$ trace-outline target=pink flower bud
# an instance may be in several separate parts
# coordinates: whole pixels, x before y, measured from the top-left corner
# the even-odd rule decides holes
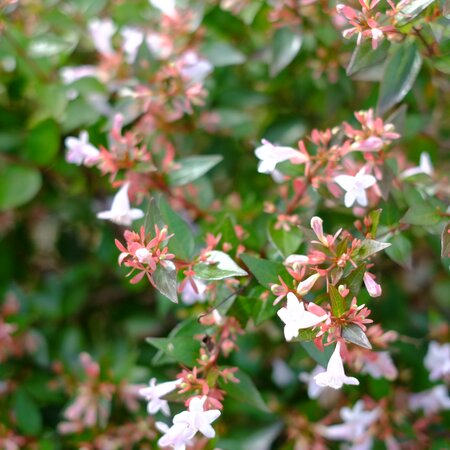
[[[297,288],[297,293],[302,296],[308,293],[312,288],[320,276],[317,272],[316,274],[312,275],[306,279],[299,283],[298,287]]]
[[[328,242],[323,232],[323,221],[320,217],[314,216],[311,220],[311,227],[319,240],[324,246],[328,247]]]
[[[371,297],[377,297],[381,296],[382,292],[382,289],[380,285],[375,281],[374,276],[368,272],[365,272],[363,279],[366,288],[368,292]]]

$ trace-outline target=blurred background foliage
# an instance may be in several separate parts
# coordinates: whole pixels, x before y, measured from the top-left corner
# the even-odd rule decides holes
[[[201,313],[203,307],[175,305],[158,295],[144,282],[131,286],[124,277],[125,271],[118,267],[114,238],[121,238],[121,228],[97,220],[95,214],[110,202],[109,184],[96,171],[67,164],[64,157],[64,138],[86,128],[94,145],[106,145],[105,133],[111,121],[100,109],[98,99],[106,99],[111,115],[128,107],[122,99],[97,80],[87,77],[69,85],[62,83],[60,68],[97,62],[97,55],[85,30],[90,19],[109,16],[118,26],[137,25],[150,29],[159,20],[147,1],[91,0],[32,0],[3,3],[0,21],[0,291],[4,306],[12,295],[21,308],[6,319],[16,327],[15,335],[27,340],[18,354],[0,350],[0,384],[14,383],[7,395],[0,395],[0,427],[28,437],[24,448],[57,449],[78,447],[72,440],[57,435],[56,428],[71,397],[55,380],[62,372],[74,382],[80,376],[79,353],[89,352],[113,382],[146,383],[151,375],[167,380],[176,373],[176,367],[151,365],[157,351],[144,342],[147,336],[166,336],[180,320]],[[245,245],[258,251],[266,236],[267,219],[261,217],[260,206],[275,193],[270,177],[257,173],[253,150],[262,137],[284,145],[293,145],[313,128],[325,129],[353,119],[353,111],[375,107],[379,94],[379,73],[350,77],[345,72],[355,46],[353,41],[344,41],[329,17],[334,4],[322,1],[294,27],[277,27],[268,20],[271,2],[253,1],[235,15],[213,1],[189,2],[199,13],[204,36],[200,52],[214,64],[214,72],[206,81],[208,96],[202,109],[218,114],[217,129],[211,132],[190,127],[191,115],[181,119],[190,132],[174,136],[178,154],[222,154],[224,159],[208,179],[202,178],[204,207],[210,206],[215,196],[223,199],[238,222],[251,233]],[[371,303],[375,320],[403,335],[392,354],[403,376],[414,390],[426,389],[428,381],[422,362],[429,336],[449,336],[448,321],[450,317],[448,259],[440,260],[439,235],[415,227],[400,237],[396,252],[377,266],[384,297]],[[443,34],[440,59],[425,58],[417,79],[404,101],[408,112],[396,115],[402,136],[399,148],[410,161],[418,161],[421,152],[428,151],[440,172],[448,175],[450,142],[449,103],[450,32],[447,18],[442,19]],[[326,413],[307,399],[304,386],[295,382],[281,389],[270,380],[273,358],[284,358],[296,372],[310,368],[303,349],[282,345],[281,327],[267,322],[239,340],[240,349],[227,364],[239,366],[250,375],[268,403],[276,409],[302,404],[302,412],[317,421]],[[217,425],[219,448],[255,450],[281,448],[280,425],[275,416],[257,411],[253,406],[226,400],[223,418]],[[329,211],[321,204],[318,211],[330,232],[342,226],[350,226],[355,218],[345,210]],[[376,399],[390,394],[393,383],[366,378],[365,385]],[[394,204],[384,204],[381,222],[388,227],[397,222],[402,214]],[[130,414],[118,409],[111,420],[120,424],[134,420]],[[221,231],[223,217],[218,214],[215,225],[202,224],[203,231]],[[440,32],[424,25],[424,34]],[[349,395],[359,398],[359,389]],[[255,287],[254,297],[263,291]],[[136,414],[145,416],[145,407]],[[238,203],[233,192],[240,194]]]

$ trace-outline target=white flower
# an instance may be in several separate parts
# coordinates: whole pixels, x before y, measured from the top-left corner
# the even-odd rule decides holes
[[[196,284],[197,292],[189,281],[184,286],[183,290],[181,291],[181,295],[183,303],[187,305],[192,305],[195,303],[203,303],[206,299],[205,293],[207,286],[202,280],[193,277],[192,281]]]
[[[114,50],[112,48],[111,40],[117,29],[111,19],[95,19],[88,23],[88,29],[95,47],[98,52],[104,55],[110,55],[114,54]]]
[[[291,160],[295,163],[299,164],[307,161],[307,157],[299,151],[287,146],[281,146],[275,145],[264,139],[262,141],[262,145],[255,149],[255,155],[260,161],[258,165],[258,172],[261,173],[270,174],[274,172],[277,164],[284,161]]]
[[[123,51],[126,55],[126,60],[128,64],[132,64],[135,61],[138,50],[144,39],[144,33],[136,28],[130,27],[124,27],[120,33],[123,39],[122,46]]]
[[[344,372],[344,368],[342,359],[340,355],[340,342],[337,342],[335,349],[328,363],[327,367],[326,372],[320,373],[313,378],[319,386],[328,386],[335,389],[340,389],[344,384],[355,385],[359,385],[359,381],[355,378],[346,376]]]
[[[145,398],[148,402],[147,409],[149,414],[153,415],[160,411],[167,416],[170,416],[170,411],[169,406],[167,401],[161,398],[162,397],[175,390],[179,386],[180,382],[179,380],[156,384],[156,379],[152,378],[149,383],[149,387],[143,388],[139,390],[139,395]]]
[[[191,445],[193,441],[191,441],[195,434],[195,430],[192,430],[187,424],[183,423],[178,423],[173,425],[169,429],[169,426],[162,422],[156,422],[155,425],[157,429],[165,434],[158,440],[158,445],[164,448],[171,447],[175,450],[185,450],[187,445]]]
[[[116,194],[113,200],[110,210],[97,213],[97,218],[101,219],[108,220],[119,225],[128,226],[132,224],[132,221],[142,218],[145,214],[142,210],[130,207],[130,202],[128,196],[129,183],[125,183]]]
[[[365,174],[365,168],[362,168],[355,176],[345,175],[339,175],[334,178],[334,181],[342,188],[346,191],[345,198],[345,207],[351,207],[355,202],[364,207],[368,205],[366,190],[367,189],[376,183],[375,177],[371,175]]]
[[[446,377],[450,375],[450,343],[440,345],[437,341],[432,341],[429,345],[428,351],[425,357],[424,361],[424,365],[430,371],[429,377],[431,381],[437,380]]]
[[[206,400],[205,396],[201,398],[197,397],[192,398],[189,403],[189,407],[188,411],[184,411],[174,416],[173,421],[174,424],[186,424],[191,430],[198,431],[208,438],[213,438],[215,435],[215,431],[210,424],[216,420],[220,416],[221,412],[218,410],[204,410],[204,404]]]
[[[380,412],[377,408],[371,411],[365,411],[363,401],[359,400],[352,409],[345,407],[341,409],[340,413],[344,423],[325,427],[323,426],[319,428],[319,432],[328,439],[335,440],[345,440],[352,443],[352,450],[357,450],[370,449],[372,446],[372,437],[368,430],[371,425],[379,418]]]
[[[164,14],[168,16],[174,16],[175,12],[176,12],[175,7],[175,0],[149,0],[150,4],[161,11]]]
[[[433,175],[434,171],[430,156],[427,152],[421,152],[419,166],[407,169],[400,174],[400,178],[407,178],[419,174],[425,174],[431,176]]]
[[[309,399],[317,399],[325,391],[331,389],[324,386],[319,386],[314,379],[316,375],[317,375],[326,371],[321,365],[317,365],[311,373],[303,372],[299,374],[299,380],[308,384],[307,388]]]
[[[275,358],[272,364],[272,380],[278,387],[283,388],[291,384],[294,379],[294,375],[290,367],[286,363],[285,361],[280,358]]]
[[[389,380],[393,380],[398,376],[398,372],[388,351],[384,352],[370,352],[364,362],[361,372],[362,373],[368,374],[374,378],[378,379],[383,377]]]
[[[200,83],[212,72],[213,68],[212,64],[205,59],[200,57],[196,52],[192,51],[186,51],[181,57],[179,61],[180,71],[181,75],[185,78],[195,83]]]
[[[287,294],[287,306],[280,309],[277,314],[285,324],[284,331],[285,339],[289,341],[298,336],[299,330],[309,328],[314,326],[321,322],[325,321],[328,317],[327,315],[318,316],[306,310],[303,302],[300,302],[294,294],[291,292]]]
[[[99,150],[89,143],[89,136],[87,131],[81,131],[79,137],[80,138],[70,137],[65,138],[65,145],[67,149],[66,156],[66,161],[72,164],[81,165],[83,164],[89,166],[95,164],[97,161],[100,153]]]
[[[64,67],[60,70],[60,75],[64,84],[70,84],[82,78],[87,77],[94,77],[98,78],[99,74],[98,68],[94,66],[86,65],[81,66],[73,67],[68,66]]]
[[[450,409],[450,398],[447,393],[447,389],[445,385],[439,385],[430,389],[416,394],[412,394],[409,399],[410,408],[414,411],[421,409],[423,409],[425,415],[431,415],[436,413],[442,410]]]

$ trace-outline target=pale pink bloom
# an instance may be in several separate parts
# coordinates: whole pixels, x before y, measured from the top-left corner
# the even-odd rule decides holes
[[[71,164],[91,166],[96,163],[99,159],[100,151],[92,145],[89,141],[89,136],[87,131],[81,131],[79,137],[80,138],[71,137],[67,137],[64,142],[67,149],[66,154],[66,161]]]
[[[97,218],[104,220],[108,220],[119,225],[130,226],[134,220],[140,219],[144,216],[144,212],[141,209],[131,208],[128,193],[129,184],[127,181],[116,194],[113,200],[110,210],[97,213]]]
[[[169,429],[169,426],[162,422],[156,422],[155,425],[158,430],[165,434],[158,440],[158,446],[165,448],[170,447],[176,450],[185,450],[186,446],[190,446],[192,443],[192,439],[195,435],[196,431],[192,429],[185,423],[178,423],[173,425]]]
[[[63,67],[60,71],[60,75],[64,84],[70,84],[82,78],[89,77],[94,77],[99,78],[99,72],[97,67],[88,65],[81,65],[83,66],[72,67],[66,66],[68,67]]]
[[[374,298],[382,295],[382,289],[380,285],[375,281],[374,276],[368,272],[365,272],[363,278],[364,283],[367,290],[370,296]]]
[[[359,381],[353,377],[349,377],[345,375],[343,363],[342,359],[340,355],[340,342],[337,342],[335,349],[327,365],[326,372],[320,373],[313,378],[319,386],[327,386],[336,389],[340,389],[344,384],[355,385],[359,385]]]
[[[294,380],[294,374],[290,367],[286,363],[283,359],[279,358],[275,358],[272,363],[272,380],[278,387],[283,388],[291,384]]]
[[[343,423],[326,427],[322,425],[319,429],[320,434],[331,440],[344,440],[352,443],[351,450],[368,450],[372,448],[373,437],[369,431],[370,426],[376,422],[380,415],[379,409],[375,409],[371,411],[365,411],[363,401],[359,400],[352,409],[347,407],[341,408],[340,412]]]
[[[189,80],[195,83],[200,83],[212,72],[213,68],[212,64],[205,59],[200,57],[196,52],[191,50],[184,53],[181,57],[178,62],[179,69],[181,74],[184,78]]]
[[[156,379],[152,378],[149,383],[149,387],[146,387],[139,390],[139,395],[144,398],[148,401],[147,410],[150,415],[153,415],[160,411],[165,415],[168,416],[170,415],[170,409],[167,401],[161,398],[173,391],[179,386],[180,382],[179,380],[156,384]]]
[[[307,157],[302,153],[290,147],[275,145],[264,139],[262,141],[263,145],[255,149],[255,155],[260,161],[258,165],[258,172],[261,173],[269,174],[274,172],[277,164],[289,160],[295,164],[305,163],[307,161]]]
[[[330,388],[323,386],[319,386],[314,379],[316,375],[320,374],[325,372],[325,369],[321,365],[317,365],[311,373],[303,372],[299,374],[299,379],[304,382],[308,384],[307,390],[308,392],[308,397],[311,399],[315,399],[319,398],[322,393],[330,389]]]
[[[172,52],[173,48],[173,42],[169,38],[159,34],[155,33],[149,33],[146,37],[146,43],[148,47],[151,52],[155,57],[164,59],[169,57]]]
[[[328,247],[333,244],[343,229],[339,229],[334,235],[324,235],[323,228],[323,220],[317,216],[313,216],[310,223],[312,229],[316,235],[319,241],[310,241],[313,243],[318,243]],[[316,251],[312,251],[308,256],[309,264],[320,264],[326,258],[324,253]]]
[[[98,52],[106,56],[114,54],[111,42],[112,38],[116,31],[116,27],[111,19],[95,19],[88,23],[88,30],[93,42],[94,46]]]
[[[360,205],[366,207],[368,203],[367,198],[366,189],[372,186],[376,183],[375,177],[365,173],[365,168],[363,167],[355,176],[345,175],[339,175],[334,178],[334,181],[342,188],[346,191],[345,198],[345,207],[351,207],[355,202]]]
[[[198,431],[208,438],[213,438],[215,435],[215,431],[211,425],[222,413],[218,410],[204,410],[204,404],[206,400],[206,395],[201,398],[197,397],[192,398],[189,403],[189,407],[188,411],[184,411],[174,416],[173,421],[174,424],[187,424],[190,429],[196,432]]]
[[[288,256],[284,262],[284,265],[295,267],[293,266],[300,266],[307,265],[309,264],[309,260],[308,256],[304,255],[300,255],[295,254]]]
[[[424,411],[425,415],[432,415],[437,413],[442,410],[450,409],[450,398],[447,392],[447,387],[444,385],[439,385],[430,389],[416,394],[412,394],[409,399],[409,404],[410,408],[414,411],[421,409]]]
[[[375,152],[380,150],[384,145],[384,140],[377,136],[371,136],[361,141],[357,141],[352,144],[351,147],[352,150],[357,150],[365,152]]]
[[[135,60],[139,49],[144,39],[144,33],[140,30],[136,28],[132,27],[126,27],[121,30],[121,35],[123,39],[122,48],[126,56],[126,62],[131,65]]]
[[[421,152],[419,166],[407,169],[400,174],[400,178],[407,178],[416,175],[421,174],[425,174],[431,176],[433,175],[434,171],[430,156],[427,152]]]
[[[176,12],[175,5],[175,0],[149,0],[150,4],[161,11],[164,14],[170,17],[174,16]]]
[[[303,302],[300,302],[294,294],[291,292],[287,294],[287,306],[280,309],[277,314],[284,323],[285,324],[284,331],[285,340],[289,341],[298,336],[300,329],[304,329],[312,327],[328,319],[328,315],[318,316],[310,312],[305,310],[305,306]]]
[[[428,351],[425,357],[424,362],[425,367],[429,370],[430,374],[429,375],[430,380],[433,381],[444,378],[448,377],[450,374],[450,344],[448,343],[440,345],[437,341],[432,341],[429,345]]]
[[[183,303],[187,305],[191,305],[195,303],[201,303],[205,302],[206,298],[205,292],[207,287],[207,285],[201,280],[194,277],[193,276],[192,280],[195,284],[197,289],[196,291],[190,282],[185,283],[182,292],[181,290],[181,295]]]
[[[364,364],[362,368],[361,373],[368,374],[374,378],[378,379],[381,378],[385,378],[389,380],[393,380],[397,378],[398,372],[388,351],[383,352],[371,352],[365,360]]]
[[[303,296],[307,294],[312,288],[316,282],[320,277],[320,274],[317,273],[312,275],[306,279],[300,282],[297,287],[297,293],[301,296]]]

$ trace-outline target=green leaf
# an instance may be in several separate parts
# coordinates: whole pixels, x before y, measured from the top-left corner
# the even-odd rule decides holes
[[[174,303],[178,303],[177,290],[177,271],[174,269],[170,270],[160,265],[158,265],[156,269],[152,275],[152,278],[158,291],[165,296]]]
[[[450,221],[444,228],[441,235],[441,255],[442,257],[446,257],[450,256]]]
[[[271,77],[275,77],[277,75],[286,67],[291,63],[300,50],[302,43],[302,36],[297,32],[292,31],[288,26],[277,30],[273,39],[272,53],[269,72]]]
[[[38,435],[42,429],[42,417],[39,409],[35,402],[24,389],[20,388],[15,392],[13,406],[18,428],[21,432],[27,435]]]
[[[17,164],[9,164],[0,168],[0,210],[12,209],[20,206],[28,202],[37,194],[41,187],[42,183],[41,173],[37,169]]]
[[[315,360],[315,362],[325,368],[327,365],[335,346],[332,345],[325,347],[323,352],[319,350],[313,342],[309,341],[302,341],[301,343],[302,347],[306,350],[310,357]]]
[[[219,67],[242,64],[246,61],[245,55],[240,51],[229,44],[225,42],[211,42],[206,44],[202,48],[202,53],[213,66]]]
[[[366,335],[359,326],[353,324],[344,327],[342,331],[342,337],[348,342],[353,343],[357,345],[366,349],[372,349],[372,346]]]
[[[219,155],[207,155],[205,156],[191,156],[176,161],[181,167],[173,171],[168,174],[169,184],[172,186],[183,186],[197,179],[206,173],[224,159]]]
[[[168,336],[168,339],[178,338],[180,341],[184,339],[187,340],[192,341],[193,349],[193,355],[197,350],[197,342],[191,337],[200,334],[205,331],[205,327],[199,323],[196,317],[192,318],[189,318],[178,324],[171,330]],[[172,363],[176,362],[173,357],[160,350],[159,350],[152,360],[152,365],[160,365]]]
[[[411,89],[418,74],[422,63],[422,59],[418,50],[414,42],[398,44],[394,46],[394,51],[388,59],[387,64],[381,84],[378,104],[377,109],[379,115],[382,115],[395,105],[401,101]]]
[[[281,275],[286,274],[286,270],[283,264],[273,261],[263,259],[247,254],[242,254],[241,257],[242,261],[246,264],[250,271],[255,277],[260,284],[265,287],[269,287],[271,283],[279,284],[278,276]]]
[[[46,119],[33,127],[29,133],[25,141],[24,153],[26,158],[40,165],[45,165],[50,163],[54,159],[58,152],[60,141],[59,128],[55,122],[51,119]]]
[[[185,221],[176,213],[172,209],[168,203],[163,197],[151,199],[145,221],[146,230],[151,233],[154,233],[154,224],[161,228],[167,224],[169,234],[174,234],[168,242],[169,251],[174,254],[178,258],[190,261],[194,255],[195,249],[195,244],[194,237],[191,230]]]
[[[268,413],[272,412],[270,410],[264,401],[260,393],[249,376],[239,369],[234,375],[241,382],[237,383],[230,382],[225,383],[221,378],[219,382],[220,387],[229,395],[229,397],[235,400],[252,406],[264,412]]]
[[[440,222],[441,219],[436,208],[428,203],[423,203],[415,206],[410,207],[404,216],[400,220],[401,223],[405,223],[413,225],[426,226],[434,225]]]
[[[406,268],[410,268],[412,264],[412,244],[408,238],[401,234],[396,234],[390,239],[391,247],[386,249],[386,253],[393,261]]]
[[[207,261],[212,264],[202,263],[195,264],[194,269],[197,277],[204,280],[219,280],[232,277],[248,276],[248,273],[235,263],[231,257],[225,253],[220,251],[212,251],[208,253]]]
[[[392,244],[386,243],[374,240],[366,239],[362,244],[357,253],[358,258],[362,260],[366,259],[374,254],[387,248]]]
[[[289,231],[287,231],[283,228],[277,229],[275,227],[275,221],[274,221],[268,225],[268,236],[270,241],[274,246],[281,254],[281,256],[285,258],[290,255],[296,252],[301,243],[303,238],[302,235],[301,230],[296,228]]]
[[[442,56],[431,59],[431,62],[435,69],[436,69],[441,72],[446,74],[450,74],[450,55],[446,55]]]
[[[357,296],[359,292],[362,285],[364,275],[366,268],[366,264],[361,264],[354,270],[348,275],[340,280],[339,284],[346,285],[350,292],[349,294],[351,298]]]
[[[62,53],[69,53],[77,46],[78,39],[75,33],[74,33],[64,39],[58,36],[48,34],[41,36],[35,37],[32,39],[28,48],[28,55],[34,58],[50,57],[58,55]]]
[[[357,45],[354,50],[350,61],[346,71],[347,76],[353,76],[361,72],[366,71],[382,64],[386,61],[387,51],[390,45],[389,41],[385,40],[374,50],[372,48],[372,44],[368,41],[364,42],[360,45]]]
[[[412,21],[423,11],[430,5],[436,1],[434,0],[412,0],[404,5],[401,10],[395,17],[397,22],[396,26],[400,27]]]
[[[200,343],[199,341],[191,337],[179,336],[181,337],[159,338],[150,337],[146,339],[146,342],[153,346],[177,362],[185,365],[189,367],[195,366],[199,357]]]
[[[372,223],[371,226],[370,233],[373,238],[375,238],[377,233],[378,227],[380,220],[380,216],[382,211],[381,207],[380,209],[374,210],[369,213],[369,217],[370,217]]]
[[[330,284],[328,287],[332,313],[336,317],[341,317],[346,311],[346,303],[345,299],[344,299],[336,288],[336,287]]]

